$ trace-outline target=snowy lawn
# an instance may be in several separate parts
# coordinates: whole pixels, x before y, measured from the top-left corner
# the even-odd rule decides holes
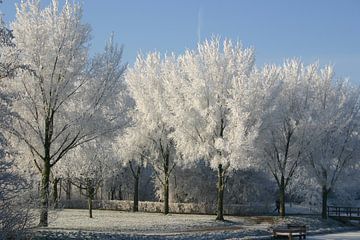
[[[310,233],[331,232],[342,230],[347,227],[333,220],[323,221],[318,217],[314,216],[291,216],[284,219],[271,216],[246,217],[232,216],[226,216],[226,222],[215,221],[215,215],[209,215],[172,214],[166,215],[158,213],[138,213],[114,211],[94,210],[93,215],[93,219],[88,218],[88,210],[81,210],[66,209],[64,210],[50,213],[51,217],[48,228],[44,228],[36,229],[36,239],[146,239],[190,239],[194,238],[199,239],[249,239],[248,237],[258,236],[262,239],[270,236],[272,227],[278,225],[286,223],[305,223],[308,227]]]
[[[308,240],[359,240],[360,238],[360,231],[356,231],[352,232],[346,232],[342,233],[330,234],[314,236],[309,237]]]

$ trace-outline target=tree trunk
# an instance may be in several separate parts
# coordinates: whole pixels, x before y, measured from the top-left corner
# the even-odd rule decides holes
[[[88,178],[86,186],[87,190],[88,203],[89,213],[89,217],[92,218],[93,218],[92,212],[93,208],[93,200],[95,196],[95,189],[90,178],[89,180]]]
[[[93,218],[92,211],[93,208],[92,199],[89,195],[88,198],[88,202],[89,214],[89,218]]]
[[[164,166],[163,164],[164,174],[163,190],[164,198],[164,213],[165,215],[169,213],[169,173],[169,156],[168,153],[164,160]]]
[[[165,176],[164,187],[164,213],[165,215],[169,213],[169,177],[167,176]]]
[[[217,196],[217,215],[216,220],[224,221],[223,212],[223,205],[224,187],[224,174],[222,164],[219,164],[218,167],[218,177]]]
[[[110,200],[115,200],[115,188],[112,187],[111,190],[111,196]]]
[[[50,164],[51,158],[51,141],[53,130],[53,115],[51,116],[47,116],[45,121],[44,142],[43,146],[44,148],[44,155],[43,162],[44,164],[42,169],[41,190],[41,202],[40,219],[39,226],[46,227],[48,226],[48,218],[49,196],[49,184],[50,180],[51,162]]]
[[[139,199],[139,180],[141,168],[139,165],[137,168],[136,176],[134,176],[134,194],[133,211],[136,212],[138,211]]]
[[[323,219],[327,219],[328,215],[327,217],[327,203],[328,195],[329,191],[326,186],[323,186],[322,189],[322,217]]]
[[[280,208],[279,213],[281,217],[285,217],[285,180],[283,175],[281,178],[281,180],[279,188],[279,194]]]
[[[37,196],[40,200],[41,194],[41,181],[38,181],[37,188]]]
[[[120,184],[118,191],[118,200],[123,200],[122,191],[121,187],[123,186],[121,185]]]
[[[47,227],[48,225],[48,214],[49,194],[49,187],[50,167],[50,160],[45,158],[42,173],[41,185],[40,194],[41,200],[40,219],[39,226],[43,227]]]
[[[66,183],[66,200],[71,200],[71,182],[70,178],[67,178]]]
[[[58,184],[60,180],[60,178],[54,178],[53,187],[53,198],[52,200],[54,208],[57,208],[58,206]]]
[[[59,185],[58,198],[58,202],[62,197],[62,183],[63,185],[62,181],[63,182],[62,178],[59,178]]]

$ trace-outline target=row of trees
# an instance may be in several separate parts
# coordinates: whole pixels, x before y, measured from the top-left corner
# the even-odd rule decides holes
[[[299,60],[287,60],[282,66],[268,65],[261,68],[256,68],[254,49],[242,47],[239,43],[213,38],[180,55],[161,56],[159,52],[139,55],[133,67],[127,69],[121,62],[122,49],[110,38],[103,53],[89,57],[90,28],[81,21],[82,11],[79,5],[66,2],[61,10],[58,1],[54,0],[49,6],[42,10],[38,1],[25,1],[17,7],[16,20],[11,24],[13,43],[4,45],[1,50],[2,92],[12,100],[7,106],[13,112],[4,114],[11,120],[1,119],[1,127],[17,153],[18,166],[25,169],[29,160],[41,176],[41,203],[40,226],[48,226],[49,186],[51,176],[68,175],[75,185],[85,188],[90,204],[101,181],[103,173],[119,162],[130,166],[137,190],[142,166],[150,163],[162,188],[165,215],[169,212],[169,197],[170,177],[176,167],[191,167],[201,160],[217,174],[217,220],[223,220],[224,189],[227,178],[234,170],[251,167],[268,171],[274,177],[279,189],[280,215],[285,217],[285,192],[301,169],[315,179],[322,188],[323,202],[323,217],[326,217],[327,196],[348,166],[357,163],[359,144],[359,89],[347,81],[334,79],[332,66],[321,68],[317,63],[306,66]],[[134,193],[134,210],[139,209],[136,203],[138,193]]]
[[[142,132],[139,136],[147,141],[152,153],[156,152],[154,159],[161,159],[164,187],[165,214],[168,210],[166,203],[168,188],[167,180],[173,166],[178,165],[188,166],[199,160],[204,160],[218,174],[217,220],[223,220],[223,197],[226,175],[233,170],[249,167],[264,168],[272,174],[278,186],[280,203],[280,215],[285,217],[285,190],[300,167],[314,177],[322,189],[323,203],[322,215],[326,219],[327,197],[346,167],[356,163],[359,149],[359,89],[346,81],[335,79],[332,67],[327,66],[321,69],[317,63],[306,66],[299,60],[287,60],[283,66],[267,65],[260,69],[254,66],[254,49],[242,49],[240,44],[225,40],[222,44],[218,38],[214,38],[199,45],[197,50],[186,52],[182,55],[161,57],[159,53],[152,53],[146,56],[139,56],[133,68],[128,70],[125,78],[131,94],[136,104],[134,114],[134,128],[139,128]],[[137,140],[131,146],[136,147]]]

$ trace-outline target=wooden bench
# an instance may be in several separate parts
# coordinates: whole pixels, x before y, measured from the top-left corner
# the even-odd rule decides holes
[[[300,238],[298,239],[306,239],[306,226],[304,225],[288,224],[284,226],[280,226],[273,229],[273,237],[276,238],[279,236],[287,236],[289,240],[292,240],[295,236]]]

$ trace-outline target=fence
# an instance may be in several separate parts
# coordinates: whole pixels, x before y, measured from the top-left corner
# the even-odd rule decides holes
[[[250,205],[246,205],[232,204],[224,205],[224,214],[231,215],[256,215],[267,214],[272,211],[273,206],[269,206],[265,204],[255,204]],[[216,214],[216,206],[208,204],[186,203],[170,203],[169,205],[171,213],[198,214]],[[112,210],[127,211],[131,211],[132,209],[133,202],[126,200],[93,200],[93,209]],[[139,211],[144,212],[162,212],[163,208],[163,203],[159,202],[139,201]],[[87,200],[67,200],[62,202],[61,206],[67,208],[87,209]]]
[[[360,208],[358,207],[346,207],[332,206],[328,206],[327,208],[327,212],[329,217],[343,217],[356,218],[360,218]]]

